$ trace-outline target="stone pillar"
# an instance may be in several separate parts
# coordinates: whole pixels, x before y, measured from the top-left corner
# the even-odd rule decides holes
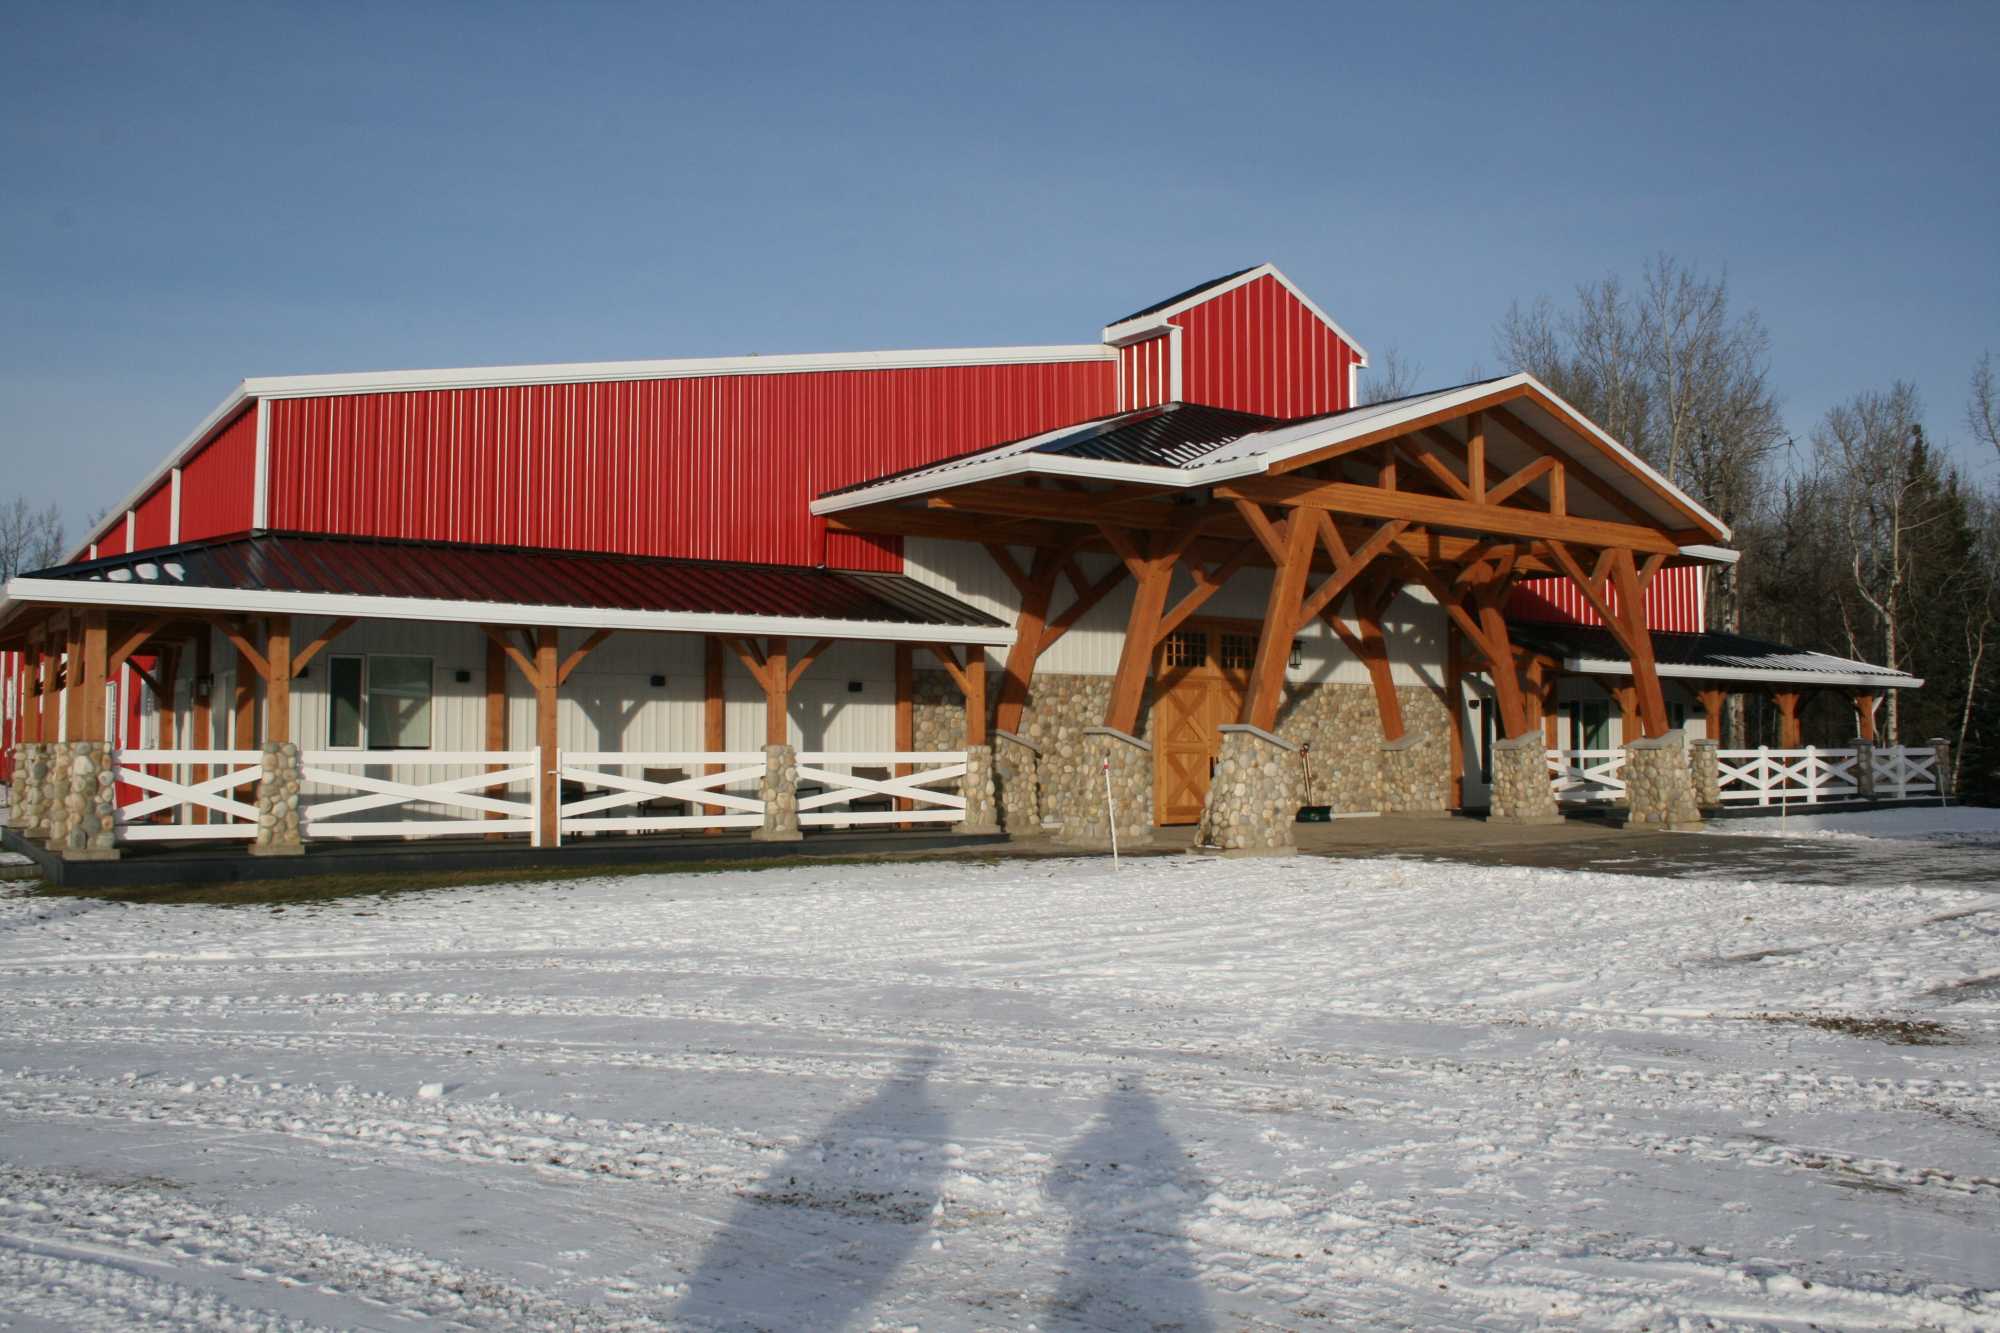
[[[1875,773],[1873,759],[1874,743],[1864,738],[1856,738],[1850,742],[1855,752],[1854,777],[1858,799],[1873,801],[1876,797]]]
[[[1700,830],[1703,822],[1696,801],[1684,731],[1674,728],[1661,737],[1629,741],[1624,774],[1630,804],[1625,823],[1627,827],[1684,831]]]
[[[1489,822],[1520,825],[1549,825],[1561,823],[1563,818],[1557,809],[1547,765],[1546,748],[1541,729],[1537,728],[1524,736],[1496,741],[1492,746],[1491,761],[1492,777]]]
[[[1689,758],[1690,776],[1697,808],[1703,811],[1714,811],[1722,809],[1719,756],[1719,742],[1713,739],[1697,739],[1689,741]]]
[[[969,745],[965,747],[966,771],[961,784],[961,792],[966,803],[963,820],[958,824],[958,831],[964,833],[991,834],[1001,832],[996,802],[993,747],[986,745]]]
[[[13,778],[10,792],[9,825],[24,837],[37,837],[45,826],[46,814],[44,791],[47,778],[47,764],[44,745],[38,742],[22,742],[15,747],[13,758]]]
[[[302,786],[302,765],[299,747],[293,742],[267,742],[262,747],[260,778],[256,794],[258,829],[250,853],[260,856],[290,856],[303,854],[300,797]]]
[[[1411,734],[1394,741],[1380,742],[1379,765],[1383,814],[1450,816],[1444,801],[1444,791],[1436,781],[1435,756],[1428,751],[1419,736]]]
[[[1196,841],[1198,849],[1229,855],[1292,855],[1296,850],[1294,828],[1300,803],[1301,773],[1295,745],[1253,725],[1221,725],[1221,749],[1209,788]]]
[[[46,847],[58,853],[62,850],[68,815],[66,800],[71,780],[70,753],[73,743],[66,741],[48,743],[45,749],[45,776],[41,788],[42,818],[38,827]]]
[[[802,840],[798,806],[798,768],[795,749],[789,744],[765,745],[766,772],[759,784],[759,798],[764,804],[763,825],[750,833],[754,841],[789,842]]]
[[[1952,766],[1951,741],[1944,737],[1932,737],[1928,742],[1935,749],[1938,792],[1941,798],[1952,796],[1955,790],[1955,772]]]
[[[1085,727],[1080,746],[1085,772],[1065,797],[1059,841],[1070,846],[1109,849],[1112,825],[1107,815],[1106,765],[1109,771],[1111,806],[1115,813],[1118,848],[1142,847],[1152,842],[1154,805],[1152,748],[1149,742],[1110,727]]]
[[[1041,821],[1039,791],[1039,748],[1011,732],[995,730],[993,751],[1001,827],[1013,837],[1038,837],[1041,832]]]
[[[64,792],[61,841],[49,844],[67,860],[111,860],[120,857],[115,844],[116,809],[113,750],[109,743],[101,741],[69,742],[67,764],[69,779]]]

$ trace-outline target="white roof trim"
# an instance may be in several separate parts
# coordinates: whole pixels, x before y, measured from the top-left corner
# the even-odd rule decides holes
[[[1115,481],[1139,481],[1170,488],[1199,488],[1265,472],[1272,464],[1393,425],[1520,386],[1532,386],[1564,410],[1566,418],[1605,447],[1618,460],[1655,481],[1727,536],[1729,529],[1694,500],[1564,402],[1526,372],[1416,397],[1383,410],[1357,409],[1330,419],[1278,426],[1223,447],[1232,452],[1261,437],[1283,440],[1269,448],[1186,469],[1052,457],[1033,452],[1036,446],[1075,431],[1090,423],[1078,423],[1020,441],[988,460],[955,467],[939,464],[918,475],[815,500],[810,507],[814,514],[826,514],[927,493],[966,482],[1033,473]],[[1727,548],[1697,547],[1707,559],[1723,558],[1705,553]]]
[[[1741,552],[1731,548],[1704,544],[1690,544],[1679,547],[1681,554],[1689,558],[1719,564],[1735,564],[1741,559]]]
[[[1012,628],[678,612],[663,612],[331,594],[140,585],[135,583],[16,577],[8,582],[0,616],[14,603],[57,603],[211,612],[348,616],[372,619],[458,622],[662,632],[964,644],[1004,647],[1013,644]]]
[[[1731,680],[1877,688],[1910,689],[1923,687],[1924,680],[1901,672],[1866,673],[1762,668],[1745,668],[1663,664],[1656,666],[1662,679]],[[1567,658],[1563,669],[1581,674],[1628,675],[1631,671],[1630,661],[1596,658]]]
[[[1357,353],[1359,367],[1371,364],[1366,349],[1273,264],[1265,263],[1227,280],[1202,289],[1188,297],[1142,316],[1105,326],[1103,333],[1104,342],[1114,346],[1134,341],[1159,332],[1168,325],[1171,317],[1267,276],[1272,277]]]

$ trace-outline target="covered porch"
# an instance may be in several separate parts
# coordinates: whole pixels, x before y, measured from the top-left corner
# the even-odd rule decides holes
[[[835,831],[986,837],[999,835],[986,699],[986,652],[1013,639],[1003,622],[903,576],[276,533],[257,533],[61,567],[10,582],[0,642],[25,653],[10,829],[72,862],[169,853],[297,858],[313,850],[419,842],[455,857],[482,848],[496,854],[692,838],[716,853],[733,838],[777,845]],[[958,686],[956,745],[919,744],[912,681],[918,660],[938,664]]]

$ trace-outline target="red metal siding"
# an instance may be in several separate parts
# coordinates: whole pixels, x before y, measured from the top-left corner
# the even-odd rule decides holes
[[[126,550],[125,538],[126,528],[124,516],[122,512],[116,521],[99,534],[94,543],[97,549],[97,555],[101,557],[123,554]]]
[[[1274,278],[1267,275],[1172,317],[1169,321],[1184,329],[1182,397],[1187,401],[1286,418],[1309,416],[1349,407],[1349,370],[1356,358],[1355,351]]]
[[[147,494],[135,508],[133,550],[144,550],[169,544],[172,537],[172,485],[169,479]]]
[[[1660,570],[1646,590],[1645,605],[1648,627],[1665,632],[1699,633],[1703,631],[1702,569],[1695,565]],[[1602,621],[1569,579],[1542,578],[1521,581],[1510,596],[1506,609],[1507,617],[1519,621],[1600,626]],[[1615,610],[1619,603],[1614,590],[1609,600]]]
[[[757,375],[347,395],[272,401],[269,436],[269,526],[276,529],[882,570],[900,569],[898,542],[831,534],[807,511],[810,500],[827,490],[1115,410],[1116,366],[1104,361]],[[182,536],[189,533],[185,479]]]
[[[1168,401],[1172,398],[1171,335],[1163,334],[1120,348],[1121,410],[1134,410]]]
[[[186,541],[247,531],[253,525],[257,408],[254,402],[222,428],[203,448],[183,462],[180,539]]]

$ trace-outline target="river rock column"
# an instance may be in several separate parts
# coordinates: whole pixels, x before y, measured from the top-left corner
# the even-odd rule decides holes
[[[1449,816],[1439,784],[1435,780],[1438,759],[1432,749],[1423,745],[1421,736],[1407,735],[1397,740],[1380,742],[1379,765],[1383,814]]]
[[[1697,739],[1689,741],[1689,761],[1691,781],[1697,806],[1701,811],[1715,811],[1722,807],[1719,755],[1719,742],[1713,739]]]
[[[1630,805],[1625,821],[1627,827],[1693,831],[1703,826],[1695,795],[1684,732],[1674,728],[1661,737],[1633,740],[1626,745],[1627,759],[1623,770]]]
[[[65,860],[116,860],[120,854],[115,845],[116,807],[113,752],[110,743],[99,741],[69,742],[67,764],[69,779],[63,794],[61,843],[51,842],[52,849],[59,851]]]
[[[765,745],[766,771],[758,787],[759,798],[764,806],[763,825],[750,833],[753,840],[779,842],[802,840],[798,804],[798,767],[795,748],[788,744]]]
[[[994,834],[1001,832],[996,801],[993,747],[986,745],[969,745],[965,747],[966,772],[962,780],[961,793],[965,801],[964,817],[957,826],[961,833]]]
[[[44,744],[37,742],[21,742],[14,749],[9,811],[9,825],[24,837],[34,837],[41,831],[46,819],[44,788],[47,778],[47,769]]]
[[[1491,803],[1488,822],[1522,825],[1550,825],[1563,822],[1555,801],[1548,768],[1544,738],[1538,729],[1520,737],[1495,741],[1491,754]]]
[[[1951,741],[1944,737],[1932,737],[1929,742],[1936,752],[1936,770],[1938,795],[1942,798],[1952,796],[1955,790],[1955,772],[1952,766]]]
[[[1119,849],[1149,845],[1153,838],[1153,754],[1149,742],[1110,727],[1085,727],[1079,749],[1086,770],[1083,779],[1066,792],[1059,841],[1069,846],[1109,849],[1114,818]],[[1106,772],[1109,776],[1109,812],[1107,808]]]
[[[1862,738],[1855,738],[1851,743],[1855,756],[1853,773],[1857,799],[1874,800],[1876,795],[1873,742]]]
[[[1011,732],[996,729],[993,749],[1000,821],[1003,828],[1012,837],[1038,837],[1041,832],[1039,785],[1039,748]]]
[[[1222,739],[1198,831],[1197,849],[1229,855],[1290,855],[1296,851],[1294,832],[1300,801],[1301,769],[1297,759],[1298,747],[1262,729],[1247,725],[1230,724],[1218,727]]]
[[[303,854],[300,797],[303,782],[300,750],[295,742],[266,742],[261,748],[261,770],[256,796],[258,828],[250,853],[260,856],[291,856]]]
[[[72,742],[59,741],[47,744],[45,751],[45,775],[41,787],[42,816],[38,828],[46,847],[55,852],[61,852],[68,819],[66,799],[71,780],[70,757]]]

